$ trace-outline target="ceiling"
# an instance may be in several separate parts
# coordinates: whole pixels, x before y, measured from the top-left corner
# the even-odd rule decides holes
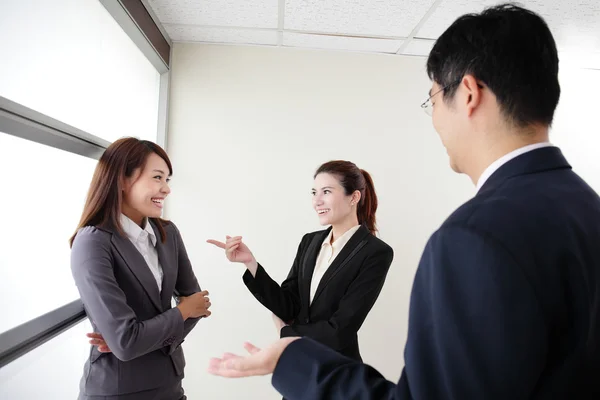
[[[419,56],[427,56],[436,38],[461,14],[480,11],[485,7],[504,2],[496,0],[145,0],[174,42],[188,42],[276,46],[365,52]],[[555,36],[562,60],[586,68],[600,69],[600,0],[521,0],[520,4],[543,15]]]

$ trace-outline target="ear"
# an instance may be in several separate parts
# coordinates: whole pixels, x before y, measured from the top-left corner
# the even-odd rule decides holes
[[[351,204],[356,205],[360,202],[361,196],[361,194],[359,190],[355,190],[351,197]]]
[[[129,190],[133,182],[132,177],[123,177],[121,181],[121,184],[122,192],[127,193]]]
[[[473,75],[465,75],[461,83],[467,94],[466,101],[467,112],[469,117],[471,116],[473,112],[480,104],[482,100],[482,88],[478,85],[477,81]]]

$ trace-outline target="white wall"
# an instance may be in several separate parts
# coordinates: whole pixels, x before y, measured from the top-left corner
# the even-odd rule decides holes
[[[409,296],[416,267],[426,240],[452,210],[475,193],[467,177],[453,174],[447,164],[447,158],[428,117],[418,106],[426,99],[430,84],[424,70],[424,58],[417,58],[271,48],[176,44],[174,51],[168,150],[174,164],[173,192],[167,203],[167,217],[179,225],[202,287],[211,291],[213,316],[199,324],[184,345],[188,364],[184,386],[191,398],[231,399],[280,399],[270,384],[270,377],[225,381],[205,373],[209,358],[225,351],[243,352],[241,344],[248,339],[261,347],[277,338],[269,313],[251,296],[241,281],[244,266],[227,263],[222,252],[204,243],[207,238],[223,239],[226,234],[242,235],[258,259],[278,282],[284,279],[292,263],[301,235],[320,228],[311,206],[312,174],[320,163],[337,158],[348,159],[372,173],[381,204],[377,215],[382,238],[395,249],[395,258],[382,294],[358,335],[364,360],[395,382],[401,373],[407,328]],[[571,131],[572,120],[559,110],[556,126],[556,143],[563,144],[584,177],[596,179],[598,170],[591,164],[593,144],[598,142],[585,121],[591,121],[591,102],[576,106],[589,87],[576,85],[582,75],[572,74],[569,89],[565,91],[563,108],[580,120],[576,129]],[[584,140],[588,147],[578,147]]]
[[[395,257],[383,292],[359,334],[363,358],[392,380],[398,380],[403,363],[402,354],[405,341],[409,293],[420,254],[429,235],[453,209],[474,193],[468,179],[449,172],[445,152],[431,126],[430,118],[420,109],[430,87],[422,59],[286,49],[176,44],[174,52],[168,149],[174,163],[173,193],[167,202],[167,216],[180,227],[202,287],[211,291],[213,316],[199,325],[184,345],[188,362],[186,388],[192,398],[241,399],[280,399],[269,383],[269,378],[226,382],[205,373],[208,358],[226,351],[243,351],[241,345],[246,339],[263,346],[277,338],[269,313],[250,294],[242,283],[243,266],[228,263],[221,251],[204,243],[207,238],[224,238],[225,234],[243,235],[257,258],[277,281],[283,280],[290,268],[302,234],[321,228],[311,205],[312,174],[321,163],[333,159],[348,159],[372,173],[381,204],[377,214],[382,239],[395,249]]]
[[[600,130],[598,122],[598,106],[597,97],[600,90],[600,70],[582,69],[561,67],[560,82],[562,91],[559,105],[556,112],[551,135],[551,141],[560,147],[574,170],[594,188],[596,192],[600,192],[600,164],[598,160],[598,153],[600,149]]]

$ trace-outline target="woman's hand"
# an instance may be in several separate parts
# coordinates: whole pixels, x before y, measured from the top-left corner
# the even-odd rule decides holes
[[[257,262],[249,248],[243,243],[241,236],[231,237],[226,235],[226,242],[224,243],[213,239],[207,240],[207,242],[225,250],[225,253],[228,260],[232,262],[243,263],[250,272],[255,276],[257,266]]]
[[[110,353],[111,351],[110,349],[104,340],[102,335],[98,333],[87,333],[86,335],[89,339],[90,337],[89,343],[95,346],[97,346],[99,352],[104,353]]]
[[[211,304],[209,297],[208,299],[209,292],[205,290],[206,291],[197,292],[191,295],[186,297],[182,296],[179,297],[179,303],[177,307],[180,311],[182,315],[184,320],[191,318],[209,317],[211,315],[211,311],[209,311]]]

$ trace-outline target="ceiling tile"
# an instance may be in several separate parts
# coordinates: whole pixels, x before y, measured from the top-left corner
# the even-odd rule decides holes
[[[435,42],[434,40],[428,40],[412,39],[403,50],[400,54],[411,55],[424,56],[428,56]]]
[[[196,26],[182,25],[175,25],[165,24],[164,26],[167,32],[173,41],[222,43],[243,44],[252,44],[277,45],[278,35],[276,31],[249,29],[213,28],[208,28]]]
[[[243,27],[270,28],[278,28],[278,0],[159,0],[147,0],[162,24],[178,24]]]
[[[284,28],[290,30],[296,30],[316,32],[373,36],[407,37],[412,30],[426,13],[435,0],[285,0],[285,11]]]
[[[401,40],[362,38],[320,35],[292,33],[284,32],[283,37],[283,46],[336,50],[357,51],[387,53],[395,53],[404,42]]]
[[[520,0],[519,4],[540,14],[546,21],[551,29],[559,48],[565,50],[600,51],[600,2],[596,0],[573,0],[569,1],[555,0]],[[502,3],[505,1],[491,0],[444,0],[420,29],[415,36],[421,38],[436,38],[460,16],[467,13],[480,12],[486,7]]]

